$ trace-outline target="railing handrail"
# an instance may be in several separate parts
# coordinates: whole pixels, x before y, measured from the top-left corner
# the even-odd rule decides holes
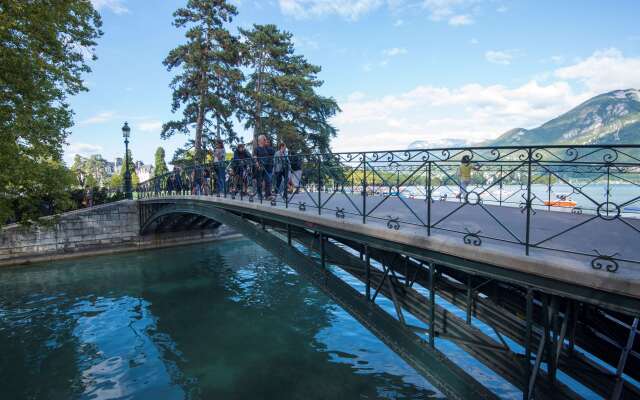
[[[352,151],[317,153],[300,153],[288,154],[287,158],[300,157],[310,159],[324,159],[331,157],[347,155],[352,156],[360,155],[365,157],[369,154],[399,154],[406,155],[412,153],[457,153],[456,157],[463,156],[462,152],[492,151],[509,150],[513,152],[526,151],[530,155],[538,151],[549,149],[554,150],[564,149],[577,151],[581,150],[592,149],[605,151],[619,149],[637,149],[640,153],[640,144],[605,144],[565,145],[560,144],[556,145],[537,145],[515,146],[470,146],[430,148],[388,150]],[[609,165],[614,164],[631,165],[640,164],[640,159],[634,159],[635,162],[584,161],[564,160],[547,160],[543,162],[552,163],[578,164],[589,165]],[[218,161],[209,161],[204,163],[185,166],[180,170],[190,170],[200,167],[215,167]],[[500,163],[517,162],[517,160],[505,160],[495,159],[477,160],[473,162],[486,163]],[[165,174],[153,177],[138,184],[143,185],[154,180],[174,175],[175,171],[170,171]],[[244,159],[249,161],[273,159],[274,156],[258,157],[252,154],[250,158]],[[431,160],[435,162],[457,162],[458,158],[447,157],[447,159],[441,159]],[[228,166],[237,160],[229,159],[222,162]]]

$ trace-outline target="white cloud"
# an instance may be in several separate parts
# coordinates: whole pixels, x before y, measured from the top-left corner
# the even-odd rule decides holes
[[[350,20],[357,20],[362,16],[383,7],[387,8],[396,14],[403,12],[415,12],[416,9],[421,8],[429,14],[429,18],[434,21],[446,20],[453,26],[467,25],[473,23],[472,14],[475,14],[477,6],[482,0],[278,0],[279,7],[282,13],[300,19],[334,15]],[[396,27],[404,24],[403,19],[396,19],[394,23]]]
[[[450,26],[461,26],[473,24],[473,18],[468,15],[456,15],[452,17],[451,17],[448,22]]]
[[[477,38],[473,38],[471,39],[470,39],[469,43],[475,45],[479,44],[479,40]]]
[[[162,121],[158,120],[143,120],[136,123],[136,128],[143,132],[146,132],[159,133],[162,127]]]
[[[315,50],[319,49],[319,42],[314,39],[302,36],[295,36],[294,35],[293,40],[294,45],[300,48],[303,48]]]
[[[618,89],[636,88],[640,88],[640,57],[625,57],[621,51],[615,48],[611,48],[594,52],[591,56],[572,65],[556,70],[554,74],[557,78],[569,80],[575,80],[584,84],[589,91],[595,94]]]
[[[558,55],[550,57],[550,59],[553,63],[560,64],[564,63],[564,57],[560,55]]]
[[[508,11],[508,8],[505,6],[501,6],[497,8],[496,11],[500,13],[504,13]]]
[[[356,20],[362,15],[377,9],[386,3],[384,0],[353,0],[349,1],[341,0],[278,0],[279,6],[283,14],[299,18],[308,18],[334,14],[349,20]]]
[[[78,123],[78,125],[88,125],[99,124],[104,123],[110,121],[116,116],[115,112],[109,111],[104,111],[83,120]]]
[[[462,140],[473,143],[492,138],[512,128],[533,128],[567,111],[593,96],[615,89],[640,88],[640,57],[625,57],[618,49],[607,49],[594,52],[591,56],[545,74],[545,84],[533,79],[519,86],[469,84],[453,88],[421,85],[409,91],[378,97],[369,97],[360,92],[353,93],[340,103],[343,112],[332,119],[339,131],[333,146],[338,151],[362,150],[370,148],[404,149],[412,141],[425,140],[430,143],[448,140]],[[573,83],[581,83],[582,88],[577,88]]]
[[[485,52],[485,59],[490,62],[493,63],[505,65],[510,65],[514,57],[514,51],[507,50],[505,51],[490,50]]]
[[[533,127],[554,117],[585,100],[584,95],[573,93],[569,84],[565,82],[557,82],[543,86],[534,80],[512,89],[502,85],[490,85],[470,84],[455,88],[428,86],[419,86],[408,92],[371,99],[355,95],[339,105],[344,111],[333,120],[340,132],[334,143],[336,150],[361,150],[366,147],[404,148],[411,142],[417,140],[434,140],[457,139],[476,142],[493,137],[515,127]]]
[[[73,155],[78,154],[85,157],[91,155],[98,153],[103,150],[103,146],[93,144],[85,143],[70,143],[66,149],[66,154]]]
[[[396,47],[392,48],[386,49],[382,51],[382,54],[386,56],[391,57],[408,54],[408,52],[406,48],[401,48]]]
[[[458,15],[463,14],[472,9],[480,0],[423,0],[422,5],[430,14],[430,18],[435,21],[447,20],[453,19]]]
[[[347,101],[352,102],[363,100],[366,96],[366,94],[362,92],[358,91],[352,93],[347,97]]]
[[[116,14],[121,14],[128,13],[129,9],[125,6],[123,0],[90,0],[96,10],[100,11],[102,9],[107,9]]]

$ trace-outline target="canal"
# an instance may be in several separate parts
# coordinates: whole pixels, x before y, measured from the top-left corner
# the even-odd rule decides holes
[[[118,398],[153,399],[249,399],[423,399],[442,396],[427,382],[344,311],[285,265],[253,243],[245,239],[158,250],[71,260],[4,269],[0,274],[0,399],[95,399]]]

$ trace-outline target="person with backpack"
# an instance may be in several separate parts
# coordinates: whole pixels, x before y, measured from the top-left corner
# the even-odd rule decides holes
[[[214,167],[216,174],[216,182],[217,192],[219,195],[225,193],[225,166],[226,154],[223,142],[221,139],[217,139],[215,143],[215,147],[213,151],[213,157]]]
[[[242,193],[247,193],[248,187],[248,177],[251,166],[252,156],[246,149],[244,143],[239,143],[235,151],[231,164],[233,176],[231,191],[234,195],[238,190],[238,186],[241,186]]]
[[[292,192],[294,192],[300,187],[301,183],[302,172],[303,160],[303,156],[298,154],[290,154],[289,156],[291,172],[291,178]]]
[[[272,199],[271,190],[273,167],[273,157],[275,152],[269,144],[265,135],[260,135],[258,138],[258,146],[255,150],[257,182],[257,189],[259,197],[270,200]]]
[[[275,152],[273,164],[274,164],[274,176],[275,186],[274,190],[276,195],[279,193],[282,195],[283,199],[286,199],[288,188],[288,178],[290,166],[290,163],[287,150],[285,143],[280,143],[278,150]]]

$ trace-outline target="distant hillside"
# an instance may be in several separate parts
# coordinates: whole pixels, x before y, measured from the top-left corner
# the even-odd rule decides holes
[[[530,130],[519,128],[509,130],[496,139],[488,143],[491,145],[507,146],[518,145],[539,145],[566,144],[571,145],[594,144],[640,144],[640,89],[628,89],[615,91],[599,95],[590,99],[564,114],[536,128]]]
[[[458,147],[463,147],[467,146],[467,141],[460,139],[430,139],[428,140],[421,140],[415,141],[409,144],[407,148],[412,150],[419,149],[447,148]]]

